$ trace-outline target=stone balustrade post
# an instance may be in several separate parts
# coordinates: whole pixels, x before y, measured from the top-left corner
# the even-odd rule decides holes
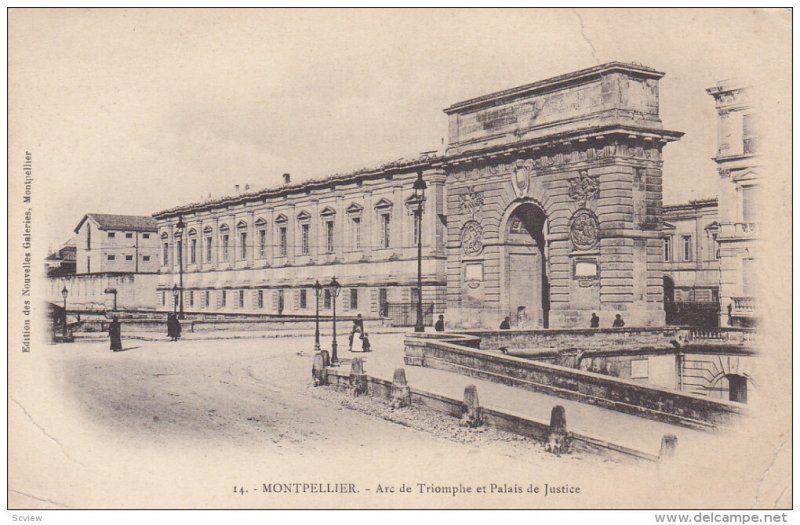
[[[355,396],[367,394],[367,377],[364,369],[363,358],[354,358],[351,363],[351,369],[349,379],[350,393]]]
[[[662,438],[659,456],[659,459],[663,460],[669,458],[675,457],[678,441],[677,435],[671,434],[665,434]]]
[[[570,452],[571,442],[571,437],[567,429],[566,414],[563,406],[557,404],[551,411],[551,416],[549,432],[547,441],[545,445],[545,450],[554,454],[559,455]]]
[[[482,409],[480,405],[476,385],[470,384],[465,388],[464,395],[464,399],[462,407],[462,415],[459,425],[474,428],[481,426],[483,423]]]
[[[321,386],[327,384],[327,379],[325,369],[323,356],[321,352],[315,354],[313,359],[312,372],[312,377],[314,386]]]
[[[411,392],[407,382],[404,368],[395,368],[391,390],[392,401],[391,404],[392,408],[399,408],[406,407],[411,405]]]

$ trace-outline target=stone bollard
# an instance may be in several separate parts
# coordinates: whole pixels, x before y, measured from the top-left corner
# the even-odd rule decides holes
[[[565,410],[563,406],[558,405],[552,408],[551,414],[550,427],[546,444],[545,445],[545,450],[554,454],[559,455],[570,452],[571,442],[571,437],[567,429],[566,417]]]
[[[367,376],[364,370],[363,360],[360,358],[354,358],[351,363],[351,369],[349,379],[350,393],[355,396],[362,395],[367,393]]]
[[[316,353],[313,358],[312,373],[313,382],[315,387],[327,384],[327,379],[324,365],[324,361],[322,353]]]
[[[326,350],[322,350],[321,353],[323,360],[323,366],[325,367],[329,367],[330,365],[330,356],[328,351]]]
[[[665,459],[675,457],[678,441],[677,435],[671,434],[665,434],[662,438],[660,451],[659,455],[659,459],[663,460]]]
[[[466,387],[464,393],[464,401],[462,407],[463,413],[459,425],[474,428],[481,426],[483,423],[482,410],[480,406],[476,386],[471,384]]]
[[[407,382],[404,368],[395,368],[391,390],[391,394],[392,400],[391,404],[392,408],[399,408],[406,407],[411,405],[411,392]]]

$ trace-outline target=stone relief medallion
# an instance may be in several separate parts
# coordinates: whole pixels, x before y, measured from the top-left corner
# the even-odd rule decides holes
[[[597,219],[592,212],[586,209],[579,209],[573,216],[570,229],[570,235],[573,245],[580,250],[588,250],[595,246],[598,240],[598,235],[599,227]]]
[[[589,200],[596,200],[599,194],[599,185],[597,179],[589,176],[587,170],[581,170],[577,179],[570,180],[569,195],[573,200],[585,202]]]
[[[481,225],[475,221],[469,221],[463,226],[461,234],[461,240],[463,253],[468,256],[472,256],[479,255],[483,249],[483,234]]]

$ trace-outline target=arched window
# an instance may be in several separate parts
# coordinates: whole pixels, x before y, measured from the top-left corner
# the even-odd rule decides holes
[[[229,227],[224,224],[219,228],[220,236],[220,246],[222,258],[222,261],[227,262],[229,261],[229,246],[230,242]]]
[[[266,257],[266,227],[267,223],[265,219],[259,217],[255,222],[258,240],[258,255],[261,259]]]
[[[247,241],[248,243],[247,234],[247,223],[244,221],[240,221],[237,225],[238,238],[239,242],[239,260],[246,261],[247,259]]]
[[[169,263],[169,249],[170,251],[169,242],[169,237],[167,233],[163,232],[161,236],[162,244],[162,265],[166,267]]]

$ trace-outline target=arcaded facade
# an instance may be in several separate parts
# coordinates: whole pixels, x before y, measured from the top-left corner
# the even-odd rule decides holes
[[[314,314],[313,281],[327,282],[335,275],[343,287],[336,313],[389,317],[407,315],[413,325],[416,274],[416,228],[409,200],[418,171],[428,185],[423,216],[423,300],[428,325],[438,313],[445,313],[449,327],[474,326],[496,328],[506,315],[515,327],[588,327],[592,311],[601,317],[601,326],[610,326],[617,313],[630,325],[664,325],[663,288],[664,236],[662,229],[662,148],[682,133],[664,130],[659,115],[658,71],[639,65],[611,63],[452,105],[445,111],[449,119],[449,140],[444,156],[429,155],[347,175],[237,195],[211,202],[187,205],[155,214],[162,246],[159,288],[164,306],[172,306],[170,290],[179,281],[178,260],[183,259],[185,311],[291,314]],[[182,236],[174,228],[180,217],[187,224]],[[323,313],[329,314],[330,298],[323,298]]]

